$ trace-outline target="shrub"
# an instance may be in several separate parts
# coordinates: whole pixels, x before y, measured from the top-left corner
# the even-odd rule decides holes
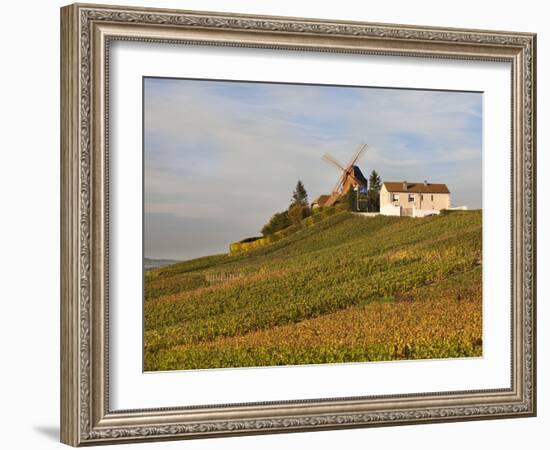
[[[336,210],[334,206],[330,206],[332,207],[326,207],[322,208],[322,212],[321,213],[323,218],[326,218],[332,216],[334,213],[335,215]]]
[[[289,226],[290,222],[289,218],[288,211],[281,211],[283,212],[278,212],[273,215],[270,219],[268,223],[264,225],[261,231],[263,236],[266,236],[272,234]]]
[[[295,203],[290,206],[288,213],[288,218],[290,223],[294,225],[299,223],[311,214],[309,207],[301,203]]]

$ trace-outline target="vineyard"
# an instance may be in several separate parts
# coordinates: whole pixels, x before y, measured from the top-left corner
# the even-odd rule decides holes
[[[210,256],[159,268],[145,273],[144,334],[144,367],[146,371],[232,367],[482,356],[481,252],[481,211],[455,211],[438,216],[419,219],[383,216],[364,218],[345,212],[338,213],[271,244],[240,254]]]

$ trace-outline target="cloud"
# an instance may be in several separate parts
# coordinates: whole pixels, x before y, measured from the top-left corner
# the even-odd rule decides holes
[[[481,94],[408,90],[162,79],[147,78],[145,82],[144,115],[145,213],[156,215],[155,227],[161,226],[158,217],[185,219],[181,225],[207,252],[217,238],[216,231],[207,227],[190,227],[187,219],[216,222],[221,219],[230,226],[223,239],[237,240],[257,233],[273,212],[285,209],[298,178],[303,181],[311,198],[329,192],[338,178],[339,173],[320,158],[327,151],[345,164],[359,143],[367,142],[369,149],[359,164],[366,176],[373,168],[386,180],[428,180],[448,183],[455,203],[466,203],[471,207],[481,207]],[[162,253],[149,245],[148,250],[158,256],[177,257]],[[186,258],[193,253],[182,248],[179,258]],[[227,249],[225,241],[218,251]]]

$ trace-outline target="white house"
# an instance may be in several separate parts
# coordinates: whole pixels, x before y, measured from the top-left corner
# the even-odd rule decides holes
[[[447,209],[451,207],[450,192],[448,188],[445,184],[428,183],[427,181],[421,182],[411,182],[404,181],[400,182],[383,182],[380,192],[380,214],[385,215],[420,217],[434,214],[438,214],[443,209]]]

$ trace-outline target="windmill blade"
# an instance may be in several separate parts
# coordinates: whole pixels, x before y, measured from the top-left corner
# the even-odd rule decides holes
[[[343,184],[346,174],[346,169],[333,157],[328,153],[325,153],[322,158],[325,161],[332,165],[342,172],[342,173],[332,191],[332,193],[337,192],[340,190],[342,184]]]
[[[363,144],[363,142],[356,150],[350,162],[347,167],[349,167],[353,166],[362,155],[363,155],[367,148],[367,144]]]
[[[340,192],[340,190],[342,186],[344,183],[346,174],[344,173],[338,180],[336,184],[332,190],[331,193]]]
[[[348,167],[350,167],[355,164],[355,163],[361,155],[363,152],[367,144],[361,143],[357,148],[354,153],[347,166]]]
[[[340,170],[345,171],[345,168],[333,157],[328,153],[325,153],[322,158],[325,161],[334,166]]]

